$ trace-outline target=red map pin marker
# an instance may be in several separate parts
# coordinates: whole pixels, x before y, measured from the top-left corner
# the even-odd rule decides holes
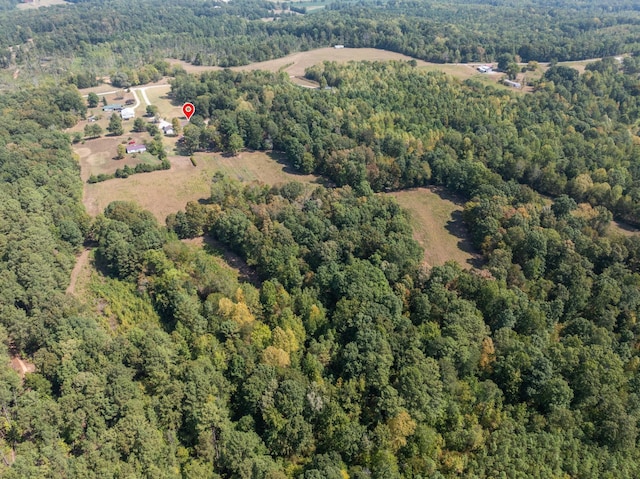
[[[195,108],[193,104],[191,103],[185,103],[182,108],[182,110],[187,119],[190,120],[191,116],[195,113]]]

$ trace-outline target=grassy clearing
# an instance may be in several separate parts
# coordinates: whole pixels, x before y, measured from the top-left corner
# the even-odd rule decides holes
[[[414,60],[410,56],[384,50],[369,48],[349,48],[337,49],[328,47],[308,51],[295,53],[282,58],[230,68],[237,71],[256,70],[263,70],[275,72],[282,71],[287,72],[293,81],[303,86],[317,86],[303,79],[305,69],[325,61],[334,61],[338,63],[346,63],[352,61],[405,61]],[[500,73],[482,74],[476,70],[480,63],[463,63],[441,64],[416,60],[417,66],[421,69],[427,71],[441,71],[462,81],[473,78],[487,84],[517,92],[528,92],[528,89],[518,90],[497,83],[505,75]],[[204,66],[195,66],[182,61],[167,59],[170,63],[181,65],[188,73],[201,73],[207,71],[220,70],[220,67]],[[537,75],[528,71],[527,78],[532,78]],[[519,75],[518,81],[523,80],[522,75]],[[543,73],[539,70],[538,77]]]
[[[414,232],[414,237],[425,250],[424,261],[430,267],[441,265],[450,260],[456,261],[464,267],[469,268],[476,265],[481,257],[473,248],[462,220],[462,206],[459,199],[439,188],[419,188],[390,193],[402,207],[406,208],[411,213],[411,222]]]
[[[21,3],[16,6],[18,9],[25,10],[30,9],[34,9],[56,5],[66,5],[71,3],[62,0],[33,0],[33,3]]]
[[[610,235],[616,236],[620,235],[629,237],[638,235],[640,232],[637,228],[625,223],[616,221],[611,221],[608,231]]]
[[[263,70],[275,72],[280,71],[286,71],[291,77],[303,76],[306,68],[327,61],[334,61],[340,63],[346,63],[350,61],[387,61],[391,60],[406,61],[413,59],[405,55],[384,50],[369,48],[351,48],[337,49],[329,47],[307,51],[295,53],[282,58],[230,68],[235,71],[258,70]],[[219,67],[203,66],[196,66],[173,59],[168,59],[169,63],[181,65],[188,73],[200,73],[206,71],[219,70]],[[418,66],[426,66],[431,64],[417,59]]]
[[[310,185],[320,184],[321,180],[313,175],[300,175],[293,172],[281,160],[277,154],[258,152],[242,152],[236,157],[224,157],[218,154],[200,153],[194,155],[198,166],[194,167],[188,157],[170,157],[171,169],[135,175],[125,179],[114,179],[94,184],[85,184],[83,201],[89,214],[94,216],[101,212],[111,202],[117,200],[133,201],[153,213],[160,222],[164,223],[167,215],[182,209],[188,201],[196,201],[209,197],[211,180],[214,174],[219,171],[245,182],[258,181],[273,185],[293,181],[297,181]]]
[[[84,182],[92,175],[105,174],[113,174],[117,168],[122,168],[126,165],[133,167],[139,163],[157,163],[158,159],[147,153],[127,155],[121,160],[116,160],[117,148],[119,144],[126,143],[130,139],[140,144],[146,139],[150,138],[148,134],[135,133],[129,134],[125,134],[118,137],[105,137],[89,140],[75,145],[74,149],[79,158],[81,169],[81,177]]]

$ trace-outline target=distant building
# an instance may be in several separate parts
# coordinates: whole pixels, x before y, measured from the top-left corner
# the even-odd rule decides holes
[[[108,104],[103,107],[103,111],[107,112],[110,111],[121,111],[123,108],[124,107],[120,104]]]
[[[521,83],[514,81],[506,79],[502,81],[505,85],[510,86],[514,88],[518,88],[518,89],[522,88],[522,87]]]
[[[338,49],[342,49],[346,47],[342,44],[337,44],[333,46],[335,47],[333,48]]]
[[[126,150],[127,154],[139,153],[146,152],[147,149],[145,145],[141,144],[130,144],[126,146]]]
[[[120,113],[123,120],[128,120],[134,118],[135,118],[135,112],[133,108],[123,108]]]
[[[481,73],[491,73],[493,70],[492,66],[488,65],[481,65],[477,67],[477,70]]]

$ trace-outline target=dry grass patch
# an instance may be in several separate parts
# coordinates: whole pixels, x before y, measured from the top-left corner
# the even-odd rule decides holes
[[[413,189],[390,193],[397,200],[399,204],[410,212],[414,237],[424,249],[424,262],[430,267],[441,265],[450,260],[454,260],[464,267],[469,268],[476,265],[480,260],[480,256],[473,248],[465,226],[462,221],[462,205],[460,199],[439,188],[417,188]]]
[[[273,185],[293,181],[297,181],[310,185],[320,184],[321,180],[317,176],[295,174],[282,161],[277,154],[258,152],[243,152],[235,157],[224,157],[219,154],[199,153],[195,155],[197,166],[193,166],[189,158],[176,156],[170,157],[171,169],[133,175],[125,179],[114,179],[94,184],[85,184],[83,201],[89,214],[93,216],[103,211],[110,202],[117,200],[131,201],[152,212],[160,222],[164,223],[167,215],[183,209],[187,202],[209,198],[211,179],[216,172],[221,172],[245,182],[258,181]]]

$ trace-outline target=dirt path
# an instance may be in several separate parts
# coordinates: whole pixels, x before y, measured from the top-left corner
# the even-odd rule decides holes
[[[76,263],[71,273],[70,282],[68,287],[66,290],[67,294],[75,295],[75,291],[78,278],[80,274],[84,267],[88,262],[90,250],[89,248],[85,248],[82,253],[78,257]]]
[[[147,106],[151,105],[151,104],[148,97],[146,93],[146,88],[141,88],[140,91],[145,102]],[[161,85],[159,86],[163,86],[165,85]]]

